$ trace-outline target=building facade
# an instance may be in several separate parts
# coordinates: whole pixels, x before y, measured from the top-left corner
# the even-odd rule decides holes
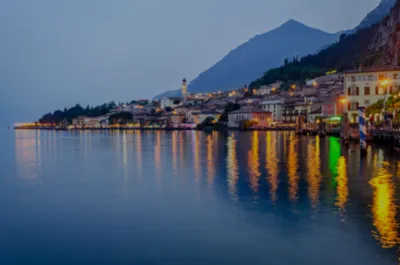
[[[251,121],[255,122],[256,126],[259,127],[269,127],[272,121],[272,114],[273,113],[262,110],[249,107],[250,108],[243,108],[229,113],[228,116],[228,127],[233,128],[239,128],[247,121]]]
[[[265,111],[271,112],[272,117],[271,117],[273,121],[282,121],[283,113],[284,99],[278,98],[274,98],[276,99],[265,100],[261,102],[261,108]]]
[[[349,112],[349,117],[355,121],[357,121],[359,107],[366,107],[377,102],[379,100],[383,99],[387,100],[390,95],[399,91],[400,83],[400,67],[392,67],[388,68],[377,68],[361,69],[357,71],[347,71],[344,75],[344,79],[345,111]]]

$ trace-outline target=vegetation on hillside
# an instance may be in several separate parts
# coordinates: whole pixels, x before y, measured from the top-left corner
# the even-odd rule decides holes
[[[105,103],[101,105],[93,107],[88,106],[85,108],[78,104],[73,107],[68,109],[66,107],[63,111],[61,110],[57,110],[52,113],[48,113],[42,116],[39,120],[40,123],[51,123],[55,124],[66,123],[71,124],[73,119],[81,116],[96,117],[104,115],[110,112],[110,110],[114,109],[118,106],[113,102],[108,102],[110,103]]]

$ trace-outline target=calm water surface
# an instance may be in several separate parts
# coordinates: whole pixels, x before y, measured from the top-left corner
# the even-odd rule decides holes
[[[335,137],[297,137],[291,133],[271,132],[231,133],[227,134],[194,132],[87,132],[15,131],[0,130],[0,264],[8,265],[19,264],[185,264],[325,264],[399,264],[398,253],[400,240],[398,210],[400,169],[397,157],[383,146],[372,146],[365,158],[360,159],[356,146],[342,148]]]

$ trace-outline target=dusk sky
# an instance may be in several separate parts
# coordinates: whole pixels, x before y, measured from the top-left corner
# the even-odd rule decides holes
[[[273,29],[291,18],[313,27],[329,32],[334,32],[355,27],[367,13],[377,6],[380,0],[179,0],[13,0],[3,0],[0,4],[0,107],[1,114],[0,124],[10,124],[16,121],[27,121],[37,119],[41,114],[80,103],[84,105],[100,104],[109,101],[129,101],[133,99],[150,98],[161,92],[179,87],[181,79],[185,76],[188,80],[194,79],[198,74],[211,66],[231,50],[255,35]]]

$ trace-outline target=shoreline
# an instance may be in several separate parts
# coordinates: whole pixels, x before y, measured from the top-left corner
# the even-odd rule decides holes
[[[63,131],[117,131],[136,130],[147,131],[151,130],[156,131],[202,131],[202,130],[195,128],[144,128],[146,127],[138,128],[127,127],[109,128],[76,128],[72,129],[64,128],[59,128],[39,127],[15,127],[12,129],[17,130],[40,130]],[[295,131],[295,129],[293,128],[252,128],[244,130],[240,130],[239,128],[227,128],[223,130],[230,131]]]

